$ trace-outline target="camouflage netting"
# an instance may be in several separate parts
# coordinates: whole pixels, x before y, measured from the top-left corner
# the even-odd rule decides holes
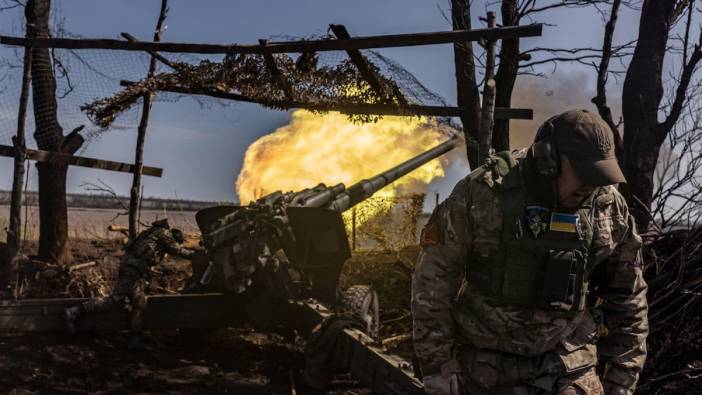
[[[179,61],[170,63],[168,72],[161,72],[151,78],[141,80],[123,89],[114,95],[96,100],[80,107],[96,125],[105,128],[109,127],[121,113],[130,109],[148,92],[178,91],[186,93],[211,92],[232,93],[242,96],[243,101],[254,101],[272,109],[286,110],[302,103],[323,109],[327,106],[351,106],[361,104],[423,104],[446,105],[442,98],[426,89],[408,72],[397,63],[373,51],[363,51],[370,67],[377,77],[383,92],[378,92],[371,88],[352,61],[343,52],[334,51],[319,53],[310,52],[292,56],[285,54],[274,54],[275,70],[267,62],[264,56],[259,54],[227,54],[220,63],[207,59],[195,63]],[[352,115],[352,120],[364,122],[377,120],[378,116]]]
[[[380,81],[388,92],[394,92],[393,96],[387,99],[382,97],[369,87],[352,63],[347,60],[333,66],[316,67],[316,54],[304,54],[295,61],[288,55],[275,55],[277,67],[284,82],[270,71],[263,56],[259,55],[228,55],[221,63],[204,60],[197,64],[179,63],[174,64],[177,71],[159,74],[149,79],[144,79],[130,86],[113,96],[97,100],[82,107],[95,124],[102,127],[108,127],[120,113],[130,108],[145,94],[151,91],[166,91],[174,89],[196,92],[206,89],[221,92],[234,92],[274,109],[288,109],[291,105],[284,105],[289,99],[281,85],[288,84],[294,96],[295,101],[320,105],[396,102],[399,89],[395,83],[388,78],[380,77]]]
[[[370,88],[344,50],[299,54],[273,54],[280,76],[272,74],[262,55],[205,55],[174,53],[161,53],[178,72],[158,61],[155,77],[145,80],[151,56],[147,53],[131,51],[84,49],[80,50],[55,49],[51,51],[54,62],[54,73],[56,77],[59,122],[67,132],[78,126],[86,125],[81,133],[86,139],[83,149],[106,132],[135,130],[138,123],[139,105],[146,91],[155,91],[154,102],[175,102],[184,99],[195,100],[202,108],[220,108],[236,117],[238,101],[184,93],[167,92],[171,87],[185,93],[206,90],[237,94],[250,101],[275,109],[289,109],[293,104],[282,87],[289,84],[293,102],[319,106],[351,106],[364,103],[378,103],[395,104],[402,103],[441,106],[447,105],[443,98],[427,89],[410,73],[396,62],[374,51],[366,50],[361,51],[374,71],[387,96],[383,97]],[[0,45],[0,144],[10,144],[17,124],[16,116],[22,77],[22,49]],[[30,97],[27,120],[28,147],[35,147],[33,105]],[[378,116],[354,115],[351,120],[364,122],[377,120]],[[61,30],[55,33],[56,37],[82,38]],[[134,85],[127,87],[121,86],[121,81],[136,81]],[[304,38],[330,38],[325,36]]]

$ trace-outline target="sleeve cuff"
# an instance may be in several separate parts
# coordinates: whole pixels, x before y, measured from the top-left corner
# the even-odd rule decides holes
[[[602,380],[603,384],[611,383],[619,387],[627,388],[630,391],[626,393],[633,393],[638,379],[638,372],[633,369],[629,369],[617,366],[608,362]]]
[[[449,377],[453,374],[461,373],[461,367],[459,362],[455,359],[452,359],[441,363],[430,364],[422,367],[422,373],[424,376],[439,375],[445,377]]]

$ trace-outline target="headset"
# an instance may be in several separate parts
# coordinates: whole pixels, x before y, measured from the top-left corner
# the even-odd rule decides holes
[[[553,141],[554,127],[553,121],[558,117],[556,116],[550,118],[542,124],[537,133],[532,147],[535,164],[535,169],[540,176],[551,179],[557,178],[560,172],[560,158]]]

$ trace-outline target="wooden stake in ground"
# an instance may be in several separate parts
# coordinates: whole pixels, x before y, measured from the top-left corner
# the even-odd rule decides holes
[[[480,164],[489,156],[492,145],[492,131],[494,124],[494,117],[496,86],[494,78],[495,58],[495,40],[487,40],[485,43],[486,56],[485,77],[483,93],[483,100],[481,112],[479,154]],[[487,12],[488,27],[492,29],[495,25],[495,12]]]
[[[135,169],[130,195],[129,220],[129,235],[130,239],[135,238],[138,230],[137,227],[138,222],[137,219],[139,206],[141,185],[141,179],[143,164],[143,155],[146,133],[153,94],[154,93],[150,92],[144,95],[142,114],[138,130],[137,143],[135,153]],[[167,0],[162,0],[160,12],[155,31],[153,41],[156,42],[160,41],[162,32],[162,27],[165,20],[168,9]],[[150,61],[148,73],[148,78],[151,78],[155,72],[157,59],[153,56]]]
[[[13,182],[11,198],[10,215],[10,222],[7,234],[7,261],[8,266],[6,279],[8,288],[14,286],[17,270],[15,258],[20,250],[21,231],[21,213],[23,185],[25,174],[25,125],[31,75],[31,71],[32,53],[31,48],[25,48],[24,56],[23,75],[21,91],[19,104],[16,135],[13,139],[13,143],[15,151],[14,162]]]

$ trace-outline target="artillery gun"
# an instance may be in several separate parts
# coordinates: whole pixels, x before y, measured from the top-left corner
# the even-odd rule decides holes
[[[246,206],[217,206],[198,211],[196,220],[201,230],[207,258],[207,268],[200,277],[195,289],[224,292],[242,297],[247,320],[258,328],[269,328],[276,325],[294,327],[304,333],[311,333],[310,328],[334,316],[326,309],[331,308],[356,322],[356,328],[367,336],[365,344],[357,334],[353,335],[365,349],[355,355],[365,355],[371,359],[362,358],[343,365],[377,393],[421,393],[421,384],[410,373],[408,364],[398,359],[388,359],[379,347],[374,352],[368,347],[376,343],[379,326],[377,294],[368,287],[356,284],[341,294],[338,290],[339,276],[344,263],[351,255],[347,234],[342,218],[342,213],[369,198],[377,191],[430,161],[450,151],[459,144],[459,138],[453,138],[409,160],[371,178],[363,180],[349,187],[342,184],[327,186],[323,184],[297,192],[273,192]],[[380,370],[389,375],[398,375],[393,383],[389,376],[386,382],[378,381]],[[349,360],[349,355],[340,356],[337,349],[333,358]],[[350,345],[350,352],[359,347]]]
[[[393,168],[349,187],[342,184],[329,187],[322,184],[299,192],[274,192],[247,206],[216,206],[197,212],[196,220],[202,232],[204,249],[193,262],[194,274],[187,294],[148,296],[142,323],[144,330],[165,329],[203,329],[233,327],[250,324],[259,329],[299,335],[307,339],[305,378],[313,387],[323,387],[331,377],[329,368],[344,369],[377,394],[424,394],[422,383],[414,374],[410,363],[385,351],[378,339],[378,299],[373,289],[357,284],[342,292],[337,292],[340,271],[351,254],[341,214],[366,199],[385,186],[459,145],[460,140],[455,137]],[[87,299],[70,298],[66,299],[27,299],[0,301],[0,332],[67,331],[63,313],[66,308],[81,303]],[[76,323],[76,330],[83,332],[125,330],[130,328],[130,314],[122,309],[88,315]]]

